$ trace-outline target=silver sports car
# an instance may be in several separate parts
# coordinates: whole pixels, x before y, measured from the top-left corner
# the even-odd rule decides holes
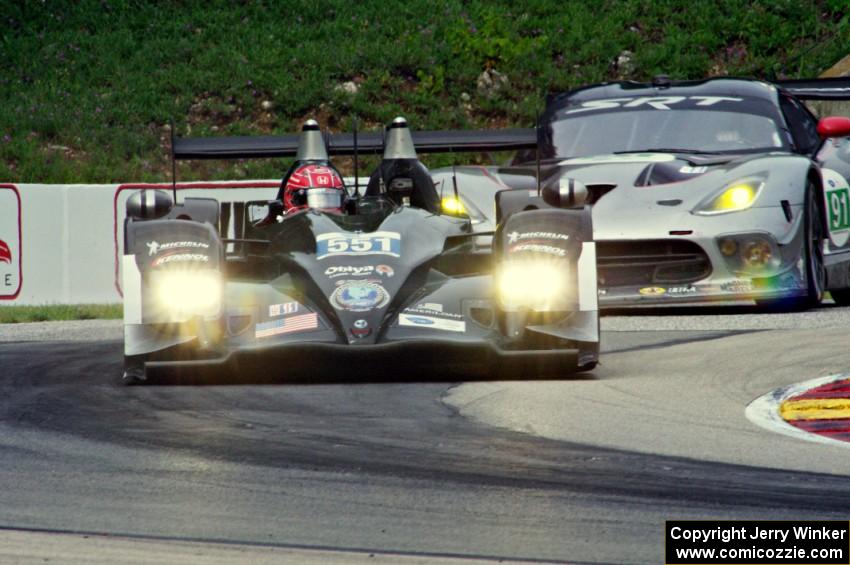
[[[850,99],[850,79],[774,82],[726,78],[677,83],[660,76],[650,84],[623,82],[585,87],[550,99],[538,129],[540,153],[524,151],[507,167],[466,167],[457,169],[457,184],[473,217],[477,215],[484,231],[495,218],[486,196],[509,186],[536,190],[538,179],[569,178],[584,184],[589,192],[597,249],[600,304],[608,307],[666,303],[753,300],[764,306],[795,309],[818,305],[828,289],[838,304],[850,304],[850,140],[850,119],[833,117],[817,120],[801,99]]]

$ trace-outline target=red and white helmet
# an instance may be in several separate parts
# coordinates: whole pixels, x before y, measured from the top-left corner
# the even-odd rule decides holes
[[[282,198],[285,213],[290,213],[297,210],[308,208],[341,212],[345,193],[343,182],[338,172],[329,166],[314,164],[306,164],[298,167],[289,177],[284,188]]]

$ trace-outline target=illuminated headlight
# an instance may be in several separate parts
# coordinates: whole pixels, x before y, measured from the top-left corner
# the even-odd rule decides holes
[[[562,261],[535,261],[515,261],[504,264],[497,274],[497,285],[500,302],[504,306],[510,308],[525,307],[537,310],[545,310],[552,309],[565,302],[568,289],[568,283],[566,263]]]
[[[184,318],[198,316],[212,316],[217,314],[220,309],[222,293],[222,283],[220,273],[209,269],[202,270],[172,270],[153,273],[151,279],[154,299],[159,309],[173,318]]]
[[[457,216],[466,215],[466,209],[463,203],[460,199],[453,196],[443,197],[441,201],[441,206],[442,210],[445,214]]]
[[[758,176],[744,179],[726,185],[723,190],[698,205],[694,213],[702,215],[709,215],[740,211],[751,207],[760,193],[764,185],[764,180]]]

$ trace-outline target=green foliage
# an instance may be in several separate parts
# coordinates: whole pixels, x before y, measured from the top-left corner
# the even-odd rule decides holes
[[[83,305],[55,305],[33,306],[0,306],[0,323],[20,323],[27,322],[102,319],[117,319],[122,318],[122,305],[81,304]]]
[[[335,129],[348,128],[355,113],[363,127],[374,129],[403,113],[417,129],[530,125],[546,94],[601,80],[648,79],[661,72],[682,79],[714,75],[813,76],[843,57],[850,42],[850,7],[847,0],[592,0],[509,2],[505,0],[382,1],[217,1],[53,0],[49,2],[5,2],[0,19],[0,180],[19,182],[163,181],[169,178],[167,125],[172,118],[180,135],[245,135],[295,131],[308,115]],[[207,162],[180,165],[181,179],[278,177],[287,163],[264,161],[235,163]],[[510,82],[493,97],[477,92],[477,77],[486,69],[499,70]],[[633,54],[627,65],[617,65],[618,55],[627,50]],[[355,95],[338,87],[349,80],[359,87]]]

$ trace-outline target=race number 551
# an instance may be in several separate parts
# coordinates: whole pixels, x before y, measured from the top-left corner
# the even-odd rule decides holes
[[[334,233],[322,234],[316,237],[317,249],[317,260],[332,256],[381,255],[400,256],[401,240],[400,234],[396,232],[375,232],[366,234]]]

